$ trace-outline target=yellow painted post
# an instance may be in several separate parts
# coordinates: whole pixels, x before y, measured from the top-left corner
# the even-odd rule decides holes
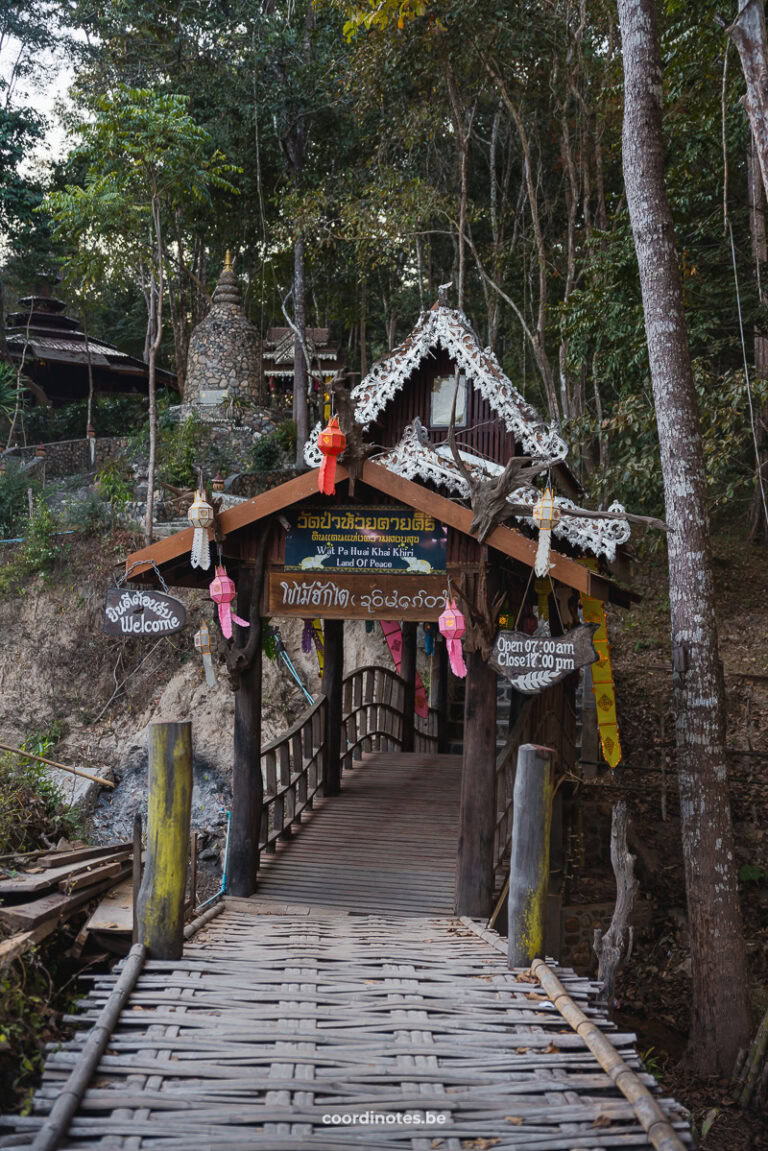
[[[137,907],[139,942],[145,944],[150,958],[177,959],[182,956],[186,880],[189,848],[192,780],[192,755],[191,722],[155,723],[150,726],[149,786],[146,861]]]
[[[547,902],[549,882],[549,860],[553,786],[551,764],[552,750],[527,743],[518,748],[513,804],[513,820],[508,907],[508,967],[528,966],[535,958],[544,957]]]

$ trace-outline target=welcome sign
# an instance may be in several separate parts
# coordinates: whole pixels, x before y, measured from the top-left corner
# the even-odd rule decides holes
[[[183,603],[170,595],[152,590],[134,589],[113,587],[107,590],[104,612],[103,631],[109,635],[156,635],[171,634],[182,630],[186,623],[186,610]]]

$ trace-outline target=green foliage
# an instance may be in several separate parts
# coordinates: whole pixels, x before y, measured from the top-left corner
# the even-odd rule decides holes
[[[69,527],[88,537],[99,536],[113,527],[115,508],[107,503],[93,490],[89,490],[87,496],[70,507],[66,521]]]
[[[198,481],[198,470],[200,466],[200,448],[205,426],[193,412],[181,423],[160,428],[158,437],[157,456],[159,477],[166,482],[179,487],[195,487]]]
[[[759,884],[768,879],[768,871],[756,864],[745,864],[740,867],[738,877],[740,882],[747,883]]]
[[[38,499],[35,503],[32,516],[27,518],[23,527],[24,541],[17,549],[14,555],[0,567],[0,594],[10,596],[23,594],[25,584],[37,575],[48,578],[61,554],[61,545],[56,542],[55,533],[57,529],[56,519],[44,500]]]
[[[120,509],[134,497],[133,487],[129,481],[127,469],[116,460],[109,460],[97,473],[96,482],[100,495],[116,510]]]
[[[37,761],[4,752],[0,757],[0,855],[34,850],[46,846],[42,836],[54,841],[61,837],[77,838],[83,829],[78,814],[71,809],[58,785],[53,782],[45,766]],[[43,732],[42,736],[33,736],[22,745],[22,749],[39,755],[50,756],[58,740]]]
[[[31,407],[25,414],[24,420],[28,440],[33,443],[75,439],[83,439],[86,433],[87,419],[87,399],[70,402],[57,408],[40,406]],[[132,431],[143,426],[146,420],[146,397],[139,395],[96,396],[93,401],[92,418],[98,438],[130,435]]]
[[[282,449],[275,432],[259,437],[254,443],[251,453],[251,465],[254,471],[261,473],[273,471],[279,467],[282,460]]]
[[[285,419],[275,428],[274,437],[280,448],[289,458],[293,458],[295,454],[297,433],[295,421],[291,419]]]
[[[37,491],[38,483],[25,474],[13,457],[6,457],[6,472],[0,475],[0,538],[16,538],[22,535],[28,519],[28,500],[27,491],[30,486]]]
[[[0,415],[11,418],[16,402],[17,378],[17,368],[7,361],[0,361]]]
[[[399,31],[405,27],[405,23],[425,14],[429,5],[429,0],[370,0],[369,8],[359,4],[348,6],[348,18],[343,28],[344,35],[351,40],[361,29],[369,32],[386,29],[390,23],[395,23]]]

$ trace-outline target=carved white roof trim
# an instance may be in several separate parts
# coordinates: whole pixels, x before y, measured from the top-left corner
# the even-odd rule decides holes
[[[433,446],[426,442],[425,431],[418,419],[406,426],[402,438],[396,447],[376,458],[376,463],[407,479],[430,481],[464,499],[469,499],[468,485],[457,468],[447,444]],[[631,529],[627,520],[594,519],[564,515],[552,531],[555,536],[566,540],[578,548],[606,558],[609,562],[615,559],[617,547],[629,540]],[[461,458],[473,475],[490,477],[504,472],[502,466],[460,449]],[[508,498],[510,503],[527,504],[533,507],[537,497],[525,487],[512,492]],[[554,501],[559,508],[575,508],[574,501],[557,495]],[[621,515],[626,511],[620,503],[614,501],[608,510]],[[532,517],[517,514],[516,519],[533,527]]]

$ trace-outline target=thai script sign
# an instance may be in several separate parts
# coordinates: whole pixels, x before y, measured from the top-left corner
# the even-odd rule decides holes
[[[597,625],[585,624],[556,637],[532,635],[517,631],[499,631],[489,661],[492,667],[509,681],[516,690],[525,694],[535,694],[557,683],[576,670],[597,660],[598,655],[591,641]]]
[[[335,507],[298,509],[293,511],[285,547],[285,569],[300,571],[389,571],[417,575],[446,571],[447,528],[428,515],[408,508]]]
[[[377,575],[342,573],[327,576],[285,571],[269,571],[266,610],[268,615],[356,619],[413,620],[422,621],[437,620],[446,604],[445,577],[429,575],[418,579],[403,573]]]
[[[183,603],[170,595],[152,590],[113,587],[107,590],[104,613],[103,630],[108,635],[163,635],[180,631],[186,624],[186,610]]]

